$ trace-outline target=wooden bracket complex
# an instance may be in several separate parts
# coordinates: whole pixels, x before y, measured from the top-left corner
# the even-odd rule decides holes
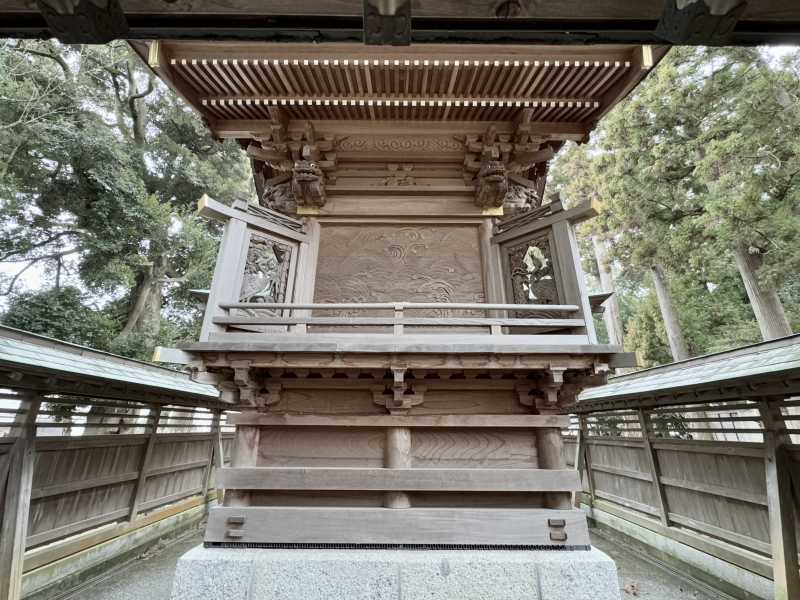
[[[521,381],[517,383],[516,388],[520,404],[534,409],[551,411],[556,409],[559,404],[559,398],[560,392],[566,387],[570,387],[564,385],[564,375],[566,368],[551,366],[547,371],[547,378],[544,382],[540,381],[533,382],[529,381]]]
[[[234,371],[233,384],[238,390],[239,402],[247,406],[260,408],[277,403],[281,400],[282,384],[263,384],[254,376],[250,366],[250,361],[233,361],[231,365]],[[266,394],[262,393],[264,389],[268,392]]]
[[[377,404],[384,407],[392,414],[401,414],[406,413],[412,407],[423,403],[425,393],[428,387],[423,384],[418,384],[406,383],[405,379],[406,367],[392,367],[393,379],[391,389],[387,386],[372,386],[371,390],[373,394],[373,401]]]

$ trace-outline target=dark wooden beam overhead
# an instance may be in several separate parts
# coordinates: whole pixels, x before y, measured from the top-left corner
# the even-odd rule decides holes
[[[656,44],[665,42],[664,14],[678,18],[697,16],[703,7],[695,6],[691,14],[674,10],[674,0],[660,1],[623,0],[542,2],[535,0],[498,0],[491,2],[476,0],[411,0],[411,43],[633,43]],[[242,0],[234,3],[217,0],[174,0],[118,0],[110,4],[120,6],[124,14],[129,39],[227,39],[298,42],[362,42],[364,38],[363,16],[364,0],[321,1],[317,0]],[[797,43],[800,39],[800,3],[783,0],[745,0],[737,5],[735,26],[723,36],[715,35],[723,29],[710,25],[703,30],[709,35],[671,38],[685,43],[775,44]],[[7,0],[0,5],[0,35],[10,37],[47,38],[62,35],[40,11],[38,3],[31,0]],[[115,31],[95,31],[95,41],[101,41]],[[718,0],[696,0],[695,5],[719,4]],[[673,21],[671,31],[681,33],[681,24]],[[92,0],[76,0],[80,6]],[[717,15],[712,5],[708,15]]]

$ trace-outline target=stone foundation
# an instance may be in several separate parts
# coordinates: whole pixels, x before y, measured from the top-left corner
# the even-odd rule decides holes
[[[191,550],[179,560],[173,585],[172,600],[341,600],[551,600],[620,600],[616,566],[608,556],[596,549],[585,551],[388,550],[258,549],[205,548],[200,546]]]

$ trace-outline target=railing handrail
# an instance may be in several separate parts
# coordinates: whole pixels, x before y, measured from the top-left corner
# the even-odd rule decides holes
[[[310,310],[404,310],[429,309],[480,310],[509,310],[547,312],[578,312],[581,308],[576,305],[532,304],[500,304],[478,303],[439,303],[435,302],[427,303],[405,302],[357,303],[265,303],[240,302],[236,303],[219,303],[220,308],[225,310],[236,309],[287,309]]]

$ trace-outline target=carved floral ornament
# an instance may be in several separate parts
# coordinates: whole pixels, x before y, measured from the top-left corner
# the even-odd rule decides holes
[[[406,135],[382,136],[360,135],[344,137],[336,142],[337,150],[344,152],[394,152],[398,153],[419,152],[459,152],[464,150],[464,143],[452,136],[428,136]]]

